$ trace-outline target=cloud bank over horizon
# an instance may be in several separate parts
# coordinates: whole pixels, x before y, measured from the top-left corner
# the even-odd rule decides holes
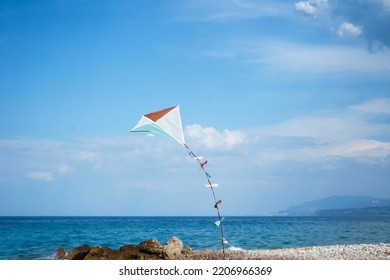
[[[259,189],[266,193],[275,191],[275,187],[296,193],[296,189],[287,190],[294,181],[312,189],[307,197],[303,195],[301,200],[339,194],[358,194],[385,197],[389,195],[387,186],[375,188],[366,176],[362,173],[356,176],[361,185],[357,190],[356,185],[346,186],[344,181],[327,183],[319,176],[324,170],[340,176],[346,172],[354,172],[361,168],[375,168],[379,174],[387,172],[390,162],[390,125],[386,123],[374,123],[375,118],[390,118],[390,98],[371,100],[357,104],[352,104],[342,110],[330,112],[319,112],[262,127],[243,128],[239,130],[225,129],[221,131],[213,127],[203,127],[199,124],[187,125],[184,130],[187,142],[209,159],[211,170],[215,169],[218,179],[222,180],[220,184],[230,192],[239,191],[230,188],[244,180],[245,184],[240,190]],[[89,189],[94,185],[98,191],[102,187],[107,191],[130,193],[141,190],[168,192],[175,180],[180,180],[190,188],[199,189],[197,185],[188,184],[187,179],[200,183],[194,162],[181,150],[179,146],[160,136],[150,137],[146,134],[132,134],[128,136],[79,139],[75,141],[67,142],[50,139],[1,139],[0,150],[2,155],[0,187],[16,188],[30,181],[40,181],[43,185],[34,187],[39,189],[51,183],[55,189],[59,182],[66,181],[79,187]],[[81,183],[77,181],[77,177],[92,173],[95,178]],[[158,184],[143,174],[158,173]],[[100,186],[101,180],[109,180],[110,186]],[[270,177],[269,170],[271,166],[274,174]],[[280,208],[290,205],[280,203]],[[304,184],[308,176],[313,178]],[[389,176],[382,174],[382,179]]]

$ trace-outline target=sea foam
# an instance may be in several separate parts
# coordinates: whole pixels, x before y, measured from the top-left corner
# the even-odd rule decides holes
[[[239,247],[234,246],[230,246],[228,249],[228,250],[233,251],[242,251],[243,249]]]

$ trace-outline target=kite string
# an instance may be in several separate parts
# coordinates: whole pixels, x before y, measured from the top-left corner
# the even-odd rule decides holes
[[[188,149],[189,153],[193,156],[194,160],[195,158],[199,164],[201,171],[202,169],[206,177],[208,184],[210,187],[213,195],[214,201],[215,202],[214,209],[215,207],[217,212],[219,223],[221,238],[222,251],[225,259],[225,252],[224,248],[225,242],[222,219],[220,213],[219,209],[218,204],[222,202],[221,200],[217,201],[213,185],[210,179],[210,176],[206,171],[204,167],[205,164],[202,164],[200,160],[199,159],[189,147],[185,144],[183,145]]]

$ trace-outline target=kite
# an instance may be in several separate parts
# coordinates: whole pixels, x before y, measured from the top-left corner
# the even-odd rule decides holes
[[[211,175],[206,171],[205,166],[208,162],[208,161],[201,162],[202,158],[195,155],[193,151],[188,147],[185,141],[183,132],[179,106],[175,106],[143,115],[138,123],[130,132],[146,132],[159,134],[168,138],[178,143],[187,149],[189,153],[199,164],[199,168],[205,175],[207,181],[206,186],[211,189],[214,200],[214,207],[217,211],[218,219],[214,224],[220,228],[221,239],[221,243],[223,255],[225,258],[225,253],[224,249],[226,244],[228,243],[224,236],[223,223],[224,218],[221,218],[219,207],[222,203],[222,200],[217,200],[214,189],[219,185],[211,182]]]

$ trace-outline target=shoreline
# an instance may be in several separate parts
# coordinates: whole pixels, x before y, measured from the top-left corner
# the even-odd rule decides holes
[[[373,244],[362,244],[340,245],[316,246],[297,248],[265,249],[231,251],[227,249],[225,253],[226,260],[390,260],[390,243],[377,243]],[[192,251],[180,256],[180,260],[218,260],[223,259],[222,250],[203,250],[201,251]]]
[[[225,255],[221,249],[217,250],[204,250],[196,251],[189,247],[184,247],[182,241],[176,237],[172,237],[164,246],[155,239],[149,239],[144,241],[137,245],[131,244],[124,245],[117,250],[105,246],[101,247],[91,247],[85,244],[75,248],[67,252],[62,248],[57,249],[54,259],[81,260],[390,260],[390,243],[383,243],[338,245],[315,246],[295,248],[264,249],[246,250],[233,250],[225,249]]]

